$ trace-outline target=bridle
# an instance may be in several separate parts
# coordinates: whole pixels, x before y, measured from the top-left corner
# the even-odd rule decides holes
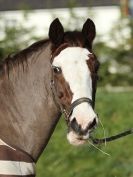
[[[64,114],[64,117],[69,128],[70,121],[71,120],[69,120],[74,108],[79,105],[85,102],[87,102],[94,110],[95,100],[91,100],[90,98],[84,97],[78,99],[73,102],[70,106],[68,110],[65,109],[63,105],[62,105],[58,96],[58,94],[56,90],[56,85],[55,85],[53,69],[52,64],[51,66],[52,72],[52,76],[50,84],[51,86],[52,93],[54,97],[56,103],[57,103],[62,114]],[[90,142],[91,140],[93,144],[100,144],[116,140],[123,137],[128,135],[133,134],[133,130],[132,128],[128,130],[123,132],[109,137],[101,138],[102,139],[98,138],[94,138],[93,136],[90,136]]]
[[[72,113],[75,107],[76,107],[81,104],[86,102],[87,103],[93,108],[94,102],[93,104],[93,100],[90,100],[92,99],[86,97],[82,97],[78,99],[73,102],[72,103],[69,107],[69,109],[64,108],[64,107],[61,102],[59,96],[58,98],[58,94],[56,88],[56,84],[54,79],[54,75],[53,66],[51,65],[52,72],[52,76],[51,81],[50,83],[52,92],[54,97],[55,102],[57,103],[62,114],[64,114],[65,119],[67,124],[69,124],[69,120]]]

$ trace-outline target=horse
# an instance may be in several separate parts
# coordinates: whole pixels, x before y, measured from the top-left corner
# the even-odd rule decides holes
[[[49,38],[40,41],[33,44],[27,48],[15,54],[10,55],[0,63],[0,176],[35,176],[35,164],[46,146],[52,134],[59,119],[63,113],[68,127],[67,138],[70,144],[78,146],[84,144],[98,124],[98,117],[94,110],[98,73],[99,63],[96,56],[93,51],[92,47],[93,41],[96,35],[96,30],[94,22],[88,18],[84,24],[81,31],[70,31],[64,32],[64,28],[57,17],[51,24],[49,28]]]

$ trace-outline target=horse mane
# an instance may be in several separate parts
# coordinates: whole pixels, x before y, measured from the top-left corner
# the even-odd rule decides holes
[[[34,43],[30,46],[23,50],[15,54],[8,55],[8,57],[4,59],[0,62],[0,76],[2,76],[9,73],[12,68],[14,68],[19,65],[23,67],[25,62],[26,64],[29,57],[35,52],[36,52],[45,47],[48,45],[50,40],[49,39],[45,39]],[[63,49],[69,46],[74,46],[85,47],[84,44],[84,39],[82,33],[78,31],[68,31],[64,33],[64,40],[62,45],[57,49],[56,50],[55,55],[56,55]],[[55,51],[55,47],[56,46],[52,47],[52,51]],[[90,46],[86,46],[90,49],[91,51],[91,47]]]
[[[12,68],[19,65],[23,65],[25,61],[26,63],[29,57],[30,59],[30,57],[33,53],[38,51],[44,47],[48,45],[49,39],[45,39],[34,43],[28,47],[22,50],[17,53],[13,54],[10,54],[5,58],[1,61],[0,62],[0,76],[2,76],[9,73]]]

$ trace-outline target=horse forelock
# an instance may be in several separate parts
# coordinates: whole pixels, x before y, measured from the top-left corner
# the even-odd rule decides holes
[[[64,37],[62,43],[59,45],[54,45],[53,43],[51,50],[52,48],[52,56],[54,57],[58,55],[62,50],[68,47],[72,47],[75,46],[80,47],[84,47],[84,41],[82,33],[78,31],[69,31],[64,33]]]

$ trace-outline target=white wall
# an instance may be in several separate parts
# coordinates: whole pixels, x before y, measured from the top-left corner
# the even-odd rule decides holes
[[[76,28],[74,27],[75,22],[74,21],[70,19],[70,14],[68,9],[56,9],[52,10],[48,9],[50,10],[36,10],[30,11],[28,17],[25,22],[23,16],[23,12],[21,11],[14,11],[0,12],[0,16],[4,16],[7,20],[7,23],[11,20],[17,19],[20,23],[24,24],[27,28],[33,26],[37,27],[36,28],[36,32],[35,30],[36,35],[46,37],[48,33],[49,26],[52,20],[57,17],[59,18],[64,26],[69,23],[70,23],[69,28],[70,30]],[[97,33],[97,34],[101,34],[104,35],[104,40],[106,40],[107,36],[106,36],[109,32],[111,28],[116,22],[120,16],[120,12],[119,7],[115,6],[111,6],[113,7],[95,7],[90,9],[86,8],[75,8],[74,12],[78,18],[83,18],[79,24],[80,29],[81,27],[84,22],[84,20],[88,18],[89,17],[93,19],[96,25]]]

